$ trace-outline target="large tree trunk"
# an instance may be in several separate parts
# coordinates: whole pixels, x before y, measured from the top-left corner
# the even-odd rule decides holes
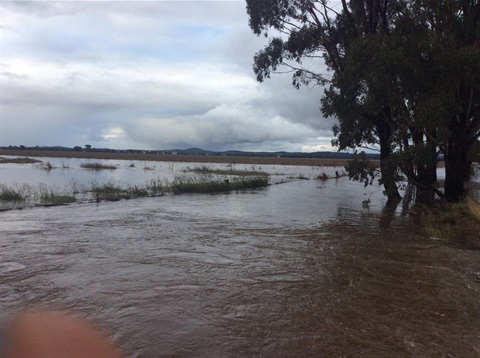
[[[392,152],[390,140],[391,138],[391,130],[389,124],[382,121],[378,121],[376,126],[378,133],[380,145],[380,157],[381,181],[384,186],[386,195],[388,199],[388,204],[394,203],[398,203],[401,199],[396,183],[395,173],[397,168],[397,163],[392,158]]]
[[[436,146],[430,137],[424,138],[423,131],[418,131],[414,137],[417,142],[417,144],[423,151],[423,160],[417,160],[416,169],[416,191],[415,204],[429,204],[434,200],[435,196],[434,187],[437,181],[437,159]]]
[[[458,134],[450,137],[447,150],[445,157],[445,196],[448,201],[453,202],[458,202],[467,194],[463,184],[468,180],[470,172],[468,156],[468,146],[466,138]]]
[[[435,197],[435,193],[432,189],[437,180],[436,165],[432,165],[417,165],[417,176],[418,182],[416,185],[416,189],[415,204],[427,204],[432,202]]]

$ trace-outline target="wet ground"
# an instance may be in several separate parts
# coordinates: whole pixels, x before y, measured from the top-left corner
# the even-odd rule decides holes
[[[448,244],[419,236],[412,216],[382,211],[381,193],[370,193],[371,209],[362,208],[363,186],[343,178],[328,181],[301,180],[273,186],[260,190],[227,194],[170,196],[94,204],[76,203],[69,206],[8,211],[0,214],[0,310],[7,313],[26,305],[63,307],[94,318],[107,328],[130,357],[480,357],[480,250]]]

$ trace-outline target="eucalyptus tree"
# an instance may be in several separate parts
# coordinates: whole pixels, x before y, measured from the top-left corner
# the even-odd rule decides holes
[[[312,82],[327,86],[322,101],[322,110],[325,115],[335,115],[338,119],[338,125],[334,127],[335,143],[340,149],[376,145],[380,148],[381,177],[388,200],[397,201],[399,196],[396,184],[400,171],[417,187],[417,201],[429,201],[435,193],[453,201],[459,200],[464,194],[463,183],[467,180],[468,154],[479,137],[479,60],[479,15],[479,0],[353,0],[349,1],[303,0],[247,0],[247,8],[253,33],[268,35],[272,29],[278,35],[270,38],[269,44],[254,56],[254,69],[258,81],[262,81],[282,67],[292,72],[293,85],[297,87]],[[435,187],[437,156],[439,152],[444,153],[446,165],[446,181],[444,194]],[[327,65],[327,70],[321,71],[322,61]],[[354,171],[351,176],[366,178]]]
[[[429,0],[423,0],[419,2],[422,10],[427,9],[431,38],[436,40],[432,46],[436,54],[431,70],[435,72],[432,76],[433,82],[429,96],[434,99],[441,119],[439,125],[439,137],[437,143],[445,158],[445,198],[450,201],[459,201],[465,194],[464,182],[468,181],[471,159],[470,154],[477,144],[480,134],[480,1],[476,0],[439,1]]]
[[[328,86],[322,107],[325,115],[335,115],[340,123],[334,129],[336,136],[335,142],[340,150],[365,145],[378,145],[380,149],[381,177],[387,197],[395,202],[400,199],[396,183],[397,166],[393,160],[395,121],[389,104],[378,100],[373,101],[365,95],[370,89],[361,64],[357,65],[350,54],[354,53],[355,43],[359,40],[388,34],[393,25],[395,11],[388,1],[344,1],[338,2],[321,0],[247,0],[247,12],[250,18],[250,26],[255,34],[268,36],[272,29],[278,36],[271,37],[267,46],[254,56],[254,70],[260,82],[282,67],[291,71],[293,85],[297,87],[303,84],[315,83]],[[328,67],[323,71],[314,69],[321,69],[324,63]],[[383,84],[388,83],[380,78]]]

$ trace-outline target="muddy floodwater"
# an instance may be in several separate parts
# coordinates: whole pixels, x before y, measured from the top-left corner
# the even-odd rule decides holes
[[[215,194],[187,194],[96,203],[80,202],[64,206],[30,208],[0,212],[0,310],[4,314],[25,306],[62,307],[94,319],[106,329],[130,357],[480,357],[480,251],[475,246],[459,246],[420,236],[413,215],[383,209],[384,200],[378,187],[367,188],[346,178],[315,180],[317,172],[336,170],[331,168],[282,168],[264,167],[278,183],[261,189]],[[47,173],[33,167],[5,166],[0,178],[10,184],[22,177],[30,184],[49,180],[48,185],[69,186],[72,178],[81,182],[80,176],[107,176],[107,172],[94,174],[80,171],[72,161],[65,168]],[[123,163],[125,178],[118,170],[116,180],[133,180],[153,173],[130,169]],[[156,172],[171,176],[174,168],[164,163]],[[368,209],[361,204],[365,197],[371,200]],[[309,180],[292,180],[301,175]]]

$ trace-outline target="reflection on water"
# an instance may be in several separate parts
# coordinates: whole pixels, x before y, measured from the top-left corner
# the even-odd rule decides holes
[[[383,211],[381,191],[368,192],[372,208],[362,210],[363,185],[342,179],[326,181],[302,180],[241,193],[206,195],[181,195],[94,204],[75,204],[64,207],[42,208],[0,213],[0,310],[7,312],[26,305],[60,306],[94,317],[105,325],[131,357],[433,357],[477,357],[480,353],[480,252],[446,245],[419,237],[410,217]]]

